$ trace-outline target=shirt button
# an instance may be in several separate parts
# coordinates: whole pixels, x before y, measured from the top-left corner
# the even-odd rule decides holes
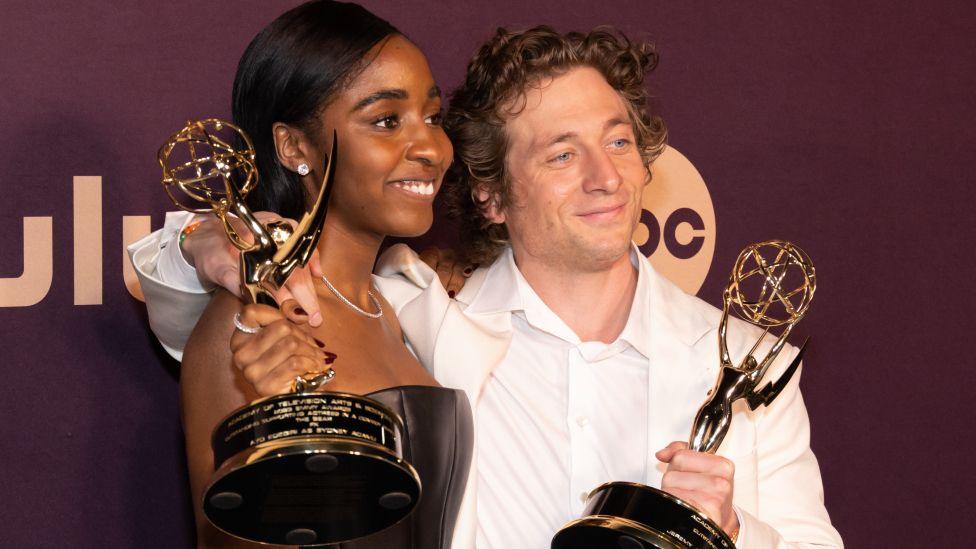
[[[579,494],[580,501],[584,503],[586,502],[589,494],[589,492],[585,491],[584,491]]]
[[[589,421],[588,417],[584,416],[580,416],[576,418],[576,422],[579,427],[585,427],[588,425]]]

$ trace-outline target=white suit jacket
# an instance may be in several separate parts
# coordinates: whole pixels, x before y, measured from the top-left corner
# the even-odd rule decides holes
[[[732,425],[719,453],[735,462],[734,504],[742,521],[737,547],[751,549],[818,547],[843,547],[825,509],[819,466],[809,446],[809,421],[798,386],[799,372],[771,406],[752,411],[741,401],[735,404]],[[395,309],[408,342],[423,365],[445,386],[466,391],[477,419],[478,398],[494,367],[505,357],[512,337],[511,312],[485,308],[492,292],[507,290],[483,284],[494,266],[477,269],[453,301],[447,296],[435,273],[404,245],[392,247],[378,262],[375,283]],[[720,311],[697,298],[688,295],[649,268],[651,332],[647,334],[650,350],[648,447],[661,448],[676,440],[687,440],[695,413],[717,377],[719,365],[717,333]],[[188,292],[159,278],[155,265],[163,231],[158,231],[128,248],[146,299],[151,327],[164,346],[176,359],[208,299],[207,293]],[[477,524],[477,464],[473,462],[453,541],[453,549],[474,549]],[[759,336],[759,329],[734,319],[729,328],[729,348],[734,360],[741,359]],[[649,454],[645,484],[658,487],[666,467]],[[787,346],[767,377],[775,380],[798,350]],[[769,342],[756,351],[761,357]]]
[[[809,446],[809,421],[799,388],[799,371],[771,406],[751,411],[743,400],[734,404],[732,425],[719,453],[735,462],[734,504],[742,521],[737,547],[755,549],[814,547],[842,547],[840,536],[831,524],[823,502],[823,491],[818,464]],[[495,366],[506,356],[512,336],[511,312],[484,305],[501,301],[492,294],[512,291],[497,284],[502,278],[492,271],[501,269],[502,261],[474,272],[454,300],[448,297],[434,272],[407,247],[399,244],[384,254],[376,268],[378,288],[394,306],[405,335],[418,358],[444,386],[463,389],[471,400],[476,423],[479,397]],[[721,311],[697,298],[688,295],[653,270],[640,253],[649,277],[650,333],[646,334],[651,355],[648,390],[649,424],[647,439],[650,448],[662,448],[674,440],[688,440],[695,414],[717,378],[720,363],[717,332]],[[476,532],[477,463],[473,464],[452,545],[457,549],[474,548]],[[763,332],[751,325],[733,318],[728,330],[728,344],[733,360],[742,359]],[[766,378],[775,381],[797,354],[797,348],[785,347]],[[658,488],[666,466],[648,454],[645,483]],[[775,339],[769,336],[756,355],[760,359]]]

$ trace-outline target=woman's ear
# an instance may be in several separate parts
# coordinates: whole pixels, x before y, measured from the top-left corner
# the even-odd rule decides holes
[[[301,130],[280,122],[275,122],[272,126],[272,130],[277,157],[280,163],[287,169],[294,172],[298,172],[301,165],[308,166],[310,162],[307,138]]]

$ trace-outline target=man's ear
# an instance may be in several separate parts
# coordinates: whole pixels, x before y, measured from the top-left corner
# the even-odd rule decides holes
[[[275,122],[272,127],[272,131],[278,160],[286,169],[296,172],[301,164],[310,164],[308,139],[302,131],[296,128],[280,122]]]
[[[497,224],[501,224],[505,222],[505,215],[498,203],[498,196],[492,194],[482,186],[478,186],[474,193],[478,203],[481,204],[482,214],[491,222]]]

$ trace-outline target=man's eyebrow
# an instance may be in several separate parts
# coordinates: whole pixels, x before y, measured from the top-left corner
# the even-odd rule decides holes
[[[408,98],[408,93],[402,89],[385,89],[373,93],[356,103],[352,110],[354,112],[362,109],[372,104],[382,100],[393,99],[402,100]]]
[[[570,131],[559,134],[546,142],[544,147],[549,147],[556,144],[566,142],[578,137],[578,133]],[[619,117],[608,119],[604,126],[604,132],[619,125],[630,125],[630,121]]]
[[[555,144],[562,143],[571,140],[579,135],[575,132],[565,132],[554,137],[546,142],[545,147],[551,146]]]
[[[631,123],[630,121],[619,117],[615,117],[607,121],[604,126],[605,131],[610,129],[619,125],[625,125],[629,126]]]

